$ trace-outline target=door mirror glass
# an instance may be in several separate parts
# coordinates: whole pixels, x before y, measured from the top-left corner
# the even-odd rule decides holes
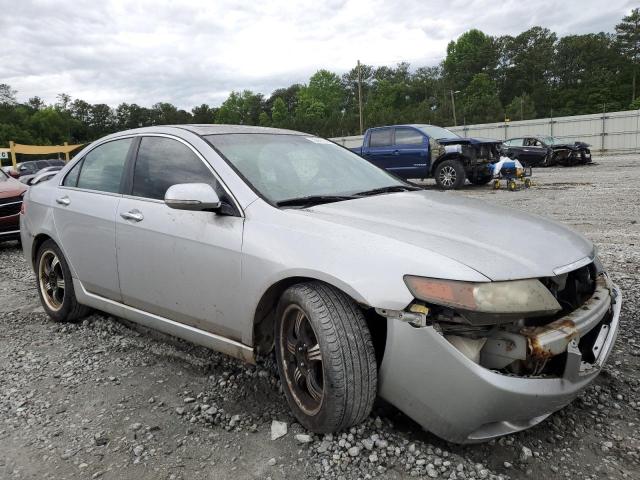
[[[173,185],[167,189],[164,199],[167,206],[174,209],[183,210],[200,211],[205,210],[214,211],[219,209],[221,205],[220,198],[211,185],[203,183],[186,183]]]

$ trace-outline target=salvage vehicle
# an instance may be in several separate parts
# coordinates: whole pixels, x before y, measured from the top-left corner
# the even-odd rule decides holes
[[[583,142],[565,143],[551,136],[535,136],[533,137],[523,137],[510,139],[503,142],[502,150],[502,154],[508,156],[513,159],[517,159],[526,166],[550,166],[558,164],[565,166],[590,163],[592,160],[589,145]]]
[[[15,240],[20,238],[19,215],[23,200],[23,195],[26,190],[25,186],[7,174],[0,168],[0,242],[11,240]]]
[[[399,125],[371,128],[365,132],[362,146],[350,149],[377,166],[385,169],[403,179],[423,179],[429,177],[434,177],[440,189],[456,189],[462,187],[467,179],[472,183],[478,185],[486,184],[493,179],[488,165],[499,160],[501,141],[471,138],[462,138],[447,129],[432,125],[417,124],[413,125]]]
[[[299,423],[316,433],[341,431],[366,419],[378,394],[428,430],[452,442],[476,442],[528,428],[570,402],[595,379],[611,351],[618,329],[622,296],[605,271],[590,240],[553,221],[470,199],[415,188],[329,140],[293,131],[248,126],[186,125],[149,127],[112,134],[87,146],[54,178],[28,189],[20,225],[24,254],[36,273],[36,285],[45,311],[55,321],[77,320],[94,308],[254,363],[257,354],[275,353],[285,396]]]

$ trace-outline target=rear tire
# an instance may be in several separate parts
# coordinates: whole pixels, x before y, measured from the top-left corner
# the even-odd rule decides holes
[[[40,247],[36,255],[35,267],[37,288],[43,308],[52,320],[59,322],[67,322],[76,320],[88,314],[91,309],[78,303],[75,294],[71,273],[65,258],[57,244],[52,240],[46,240]]]
[[[454,159],[446,160],[438,164],[435,170],[434,174],[436,182],[439,188],[446,190],[457,189],[461,188],[464,184],[466,177],[464,166],[460,160]]]
[[[282,385],[289,405],[294,415],[305,428],[316,433],[326,433],[339,431],[364,421],[370,413],[377,391],[377,367],[372,339],[362,312],[355,302],[343,292],[321,282],[310,282],[292,286],[284,292],[277,307],[275,327],[276,356]]]

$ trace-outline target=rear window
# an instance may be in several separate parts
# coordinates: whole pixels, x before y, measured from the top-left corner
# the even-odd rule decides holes
[[[379,147],[388,146],[392,145],[392,129],[376,129],[371,132],[369,146],[372,147]]]
[[[112,193],[118,193],[120,190],[120,184],[129,149],[133,140],[131,137],[126,139],[115,140],[101,145],[90,151],[84,159],[77,184],[78,188],[93,190]]]

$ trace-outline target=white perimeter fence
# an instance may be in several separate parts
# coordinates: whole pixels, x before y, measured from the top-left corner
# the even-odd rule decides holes
[[[582,141],[590,144],[593,152],[603,154],[640,153],[640,110],[626,111],[553,118],[459,126],[446,128],[464,137],[479,137],[503,140],[510,138],[534,135],[553,136],[562,141]],[[362,144],[363,136],[351,136],[332,138],[335,142],[347,147],[356,147]]]

